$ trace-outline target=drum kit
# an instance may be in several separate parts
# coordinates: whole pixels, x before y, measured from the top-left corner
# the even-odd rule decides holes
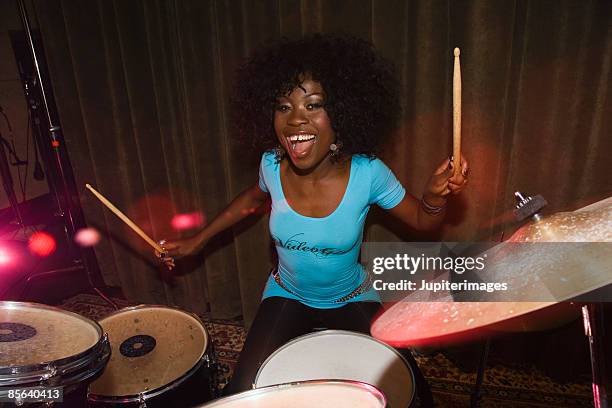
[[[415,382],[413,371],[403,356],[390,345],[405,347],[454,340],[462,335],[475,338],[507,326],[509,321],[521,320],[521,328],[530,327],[524,319],[559,305],[552,302],[415,302],[407,298],[385,311],[372,325],[372,337],[348,331],[326,330],[299,337],[280,347],[261,365],[251,391],[219,399],[215,362],[212,342],[201,320],[195,315],[172,307],[144,305],[122,309],[96,322],[76,314],[45,305],[15,302],[0,302],[0,398],[6,396],[8,390],[29,387],[62,387],[65,406],[189,407],[207,402],[202,408],[265,407],[306,407],[327,406],[356,408],[409,407],[414,402]],[[575,241],[612,242],[612,198],[572,213],[560,213],[523,227],[510,238],[510,242]],[[606,377],[599,364],[602,346],[595,333],[602,328],[592,316],[598,309],[586,308],[583,312],[591,346],[596,407],[607,406]],[[607,281],[601,281],[601,275],[586,279],[575,271],[568,271],[575,294],[564,297],[562,305],[593,288],[592,282],[612,284],[612,276],[604,271]],[[598,253],[598,266],[602,258],[609,259],[612,253]],[[19,406],[24,401],[14,400]],[[538,316],[530,320],[541,321]]]

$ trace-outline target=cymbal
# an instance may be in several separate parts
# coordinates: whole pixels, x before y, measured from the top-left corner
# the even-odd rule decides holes
[[[527,224],[514,233],[507,242],[612,242],[612,202],[603,206],[594,206],[587,210],[586,208],[572,212],[565,212],[557,213],[545,218],[541,221]]]
[[[501,258],[507,265],[497,272],[509,275],[509,287],[520,287],[522,291],[545,289],[554,292],[556,301],[511,302],[507,301],[467,302],[454,301],[450,294],[436,302],[418,302],[418,297],[410,295],[388,309],[377,318],[371,328],[371,333],[375,338],[397,347],[441,344],[478,337],[502,330],[529,330],[549,328],[577,314],[577,308],[566,303],[559,307],[558,302],[566,302],[595,289],[612,284],[612,275],[609,270],[612,263],[612,254],[607,244],[584,246],[568,246],[573,253],[565,254],[546,254],[546,261],[542,261],[542,246],[516,246],[518,250],[512,250],[513,243],[544,242],[612,242],[612,196],[610,198],[573,212],[556,213],[537,223],[528,224],[520,229],[506,242],[492,249],[503,254]],[[529,284],[529,279],[535,276],[541,286]]]

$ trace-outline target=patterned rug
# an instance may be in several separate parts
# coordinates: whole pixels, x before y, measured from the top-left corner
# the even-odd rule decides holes
[[[533,367],[525,367],[520,370],[497,365],[492,367],[487,367],[483,381],[481,407],[488,408],[526,408],[559,407],[576,408],[593,406],[590,384],[585,382],[578,384],[559,384]],[[415,356],[417,361],[431,388],[437,407],[470,407],[470,397],[476,378],[476,373],[466,373],[462,371],[442,353],[437,353],[432,356]]]
[[[533,367],[525,367],[518,369],[496,365],[486,369],[482,391],[481,408],[541,408],[545,407],[568,408],[593,407],[590,386],[587,381],[575,384],[559,384]],[[469,407],[472,388],[476,378],[475,373],[466,373],[459,368],[440,351],[429,355],[417,354],[415,357],[432,390],[436,407],[444,408]],[[214,345],[216,359],[219,364],[218,380],[222,387],[230,378],[246,336],[240,321],[216,320],[205,315],[200,316],[205,325]],[[85,316],[93,320],[98,320],[114,311],[113,307],[97,295],[80,294],[65,301],[60,307]],[[112,298],[120,308],[133,305],[124,300]]]

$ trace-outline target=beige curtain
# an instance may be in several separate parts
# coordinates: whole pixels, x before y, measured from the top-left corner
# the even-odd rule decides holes
[[[229,131],[228,106],[236,65],[256,47],[283,36],[294,38],[312,32],[344,32],[371,40],[383,54],[396,63],[400,74],[403,111],[402,123],[383,157],[411,192],[418,196],[433,167],[451,152],[452,48],[461,47],[463,79],[463,149],[471,164],[470,189],[453,201],[447,224],[439,234],[424,237],[395,224],[378,210],[370,216],[367,237],[372,240],[464,240],[493,239],[515,227],[511,217],[514,190],[543,194],[550,202],[548,212],[577,208],[612,194],[611,119],[612,2],[606,1],[508,1],[292,0],[282,1],[116,0],[83,1],[35,0],[32,6],[40,24],[67,145],[78,184],[91,183],[157,239],[179,236],[169,225],[173,214],[201,212],[210,219],[234,196],[257,179],[257,159],[236,148]],[[223,318],[243,314],[248,323],[254,315],[270,265],[270,250],[265,213],[251,219],[215,239],[200,258],[183,263],[172,277],[158,269],[149,249],[83,189],[80,197],[88,222],[102,231],[105,237],[95,250],[107,284],[121,286],[129,299],[149,303],[173,304],[197,312],[211,311],[213,316]]]

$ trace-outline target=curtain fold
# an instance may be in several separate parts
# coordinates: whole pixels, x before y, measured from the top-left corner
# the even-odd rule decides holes
[[[199,213],[209,220],[237,194],[257,180],[257,157],[251,158],[232,141],[229,105],[235,67],[253,50],[280,37],[296,38],[312,32],[341,32],[368,39],[396,65],[401,84],[402,116],[400,125],[382,156],[410,192],[418,196],[433,168],[450,154],[452,126],[452,49],[460,46],[463,81],[463,150],[471,165],[470,185],[463,195],[453,198],[447,226],[436,235],[422,235],[398,226],[380,211],[373,211],[368,221],[367,239],[380,241],[437,239],[452,240],[494,239],[516,227],[511,218],[514,190],[544,195],[549,202],[548,213],[577,208],[612,194],[611,162],[607,157],[612,150],[610,86],[612,50],[612,3],[605,1],[467,1],[337,0],[333,1],[279,0],[253,1],[141,0],[119,1],[34,0],[33,6],[40,25],[67,146],[79,187],[89,181],[155,239],[180,237],[191,232],[172,229],[173,215]],[[265,210],[214,239],[199,258],[183,261],[172,275],[159,269],[149,248],[83,189],[80,196],[88,223],[101,231],[105,237],[95,249],[106,283],[121,286],[130,300],[174,305],[196,312],[209,312],[222,319],[242,314],[248,324],[254,315],[271,263]]]

